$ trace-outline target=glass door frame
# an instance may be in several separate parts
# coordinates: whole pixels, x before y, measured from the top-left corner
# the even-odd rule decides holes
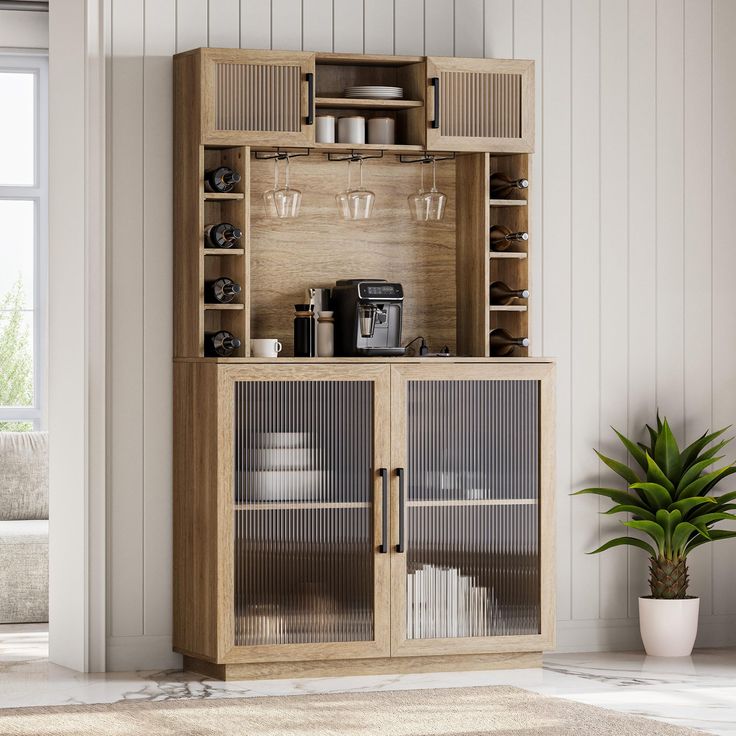
[[[387,657],[390,651],[390,554],[381,551],[383,522],[383,492],[381,468],[389,469],[390,451],[390,369],[389,365],[281,364],[222,365],[218,373],[218,400],[219,410],[218,467],[222,469],[218,482],[218,575],[218,661],[224,664],[233,663],[323,660]],[[374,639],[370,641],[305,643],[269,645],[235,646],[235,621],[234,612],[235,592],[234,473],[234,383],[242,381],[369,381],[373,383],[373,539],[374,561]]]
[[[554,647],[555,623],[554,579],[555,574],[553,540],[554,518],[554,364],[547,362],[533,363],[487,362],[482,364],[473,362],[442,365],[396,365],[391,368],[391,624],[391,656],[453,655],[505,652],[543,651]],[[407,554],[397,550],[401,513],[398,468],[406,468],[408,459],[407,414],[407,383],[415,381],[435,381],[440,380],[454,381],[463,380],[530,380],[540,382],[539,424],[540,472],[539,500],[540,590],[541,633],[532,635],[422,639],[406,639],[406,598]],[[411,540],[409,529],[408,544]]]

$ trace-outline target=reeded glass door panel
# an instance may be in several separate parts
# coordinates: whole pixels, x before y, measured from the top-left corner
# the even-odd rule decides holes
[[[374,626],[373,439],[373,381],[236,381],[235,388],[235,645],[254,645],[367,641],[374,639]]]
[[[534,381],[460,381],[434,380],[409,382],[407,388],[407,420],[408,463],[411,471],[408,475],[408,497],[410,501],[525,500],[538,500],[539,470],[538,383]]]
[[[406,577],[406,639],[425,639],[533,634],[540,633],[539,524],[539,385],[538,381],[442,380],[407,382],[406,398],[407,482]]]

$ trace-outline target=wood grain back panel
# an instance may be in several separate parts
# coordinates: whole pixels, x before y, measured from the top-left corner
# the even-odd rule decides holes
[[[448,196],[446,215],[440,223],[417,223],[411,219],[406,198],[420,187],[419,164],[401,164],[394,155],[364,162],[364,185],[376,194],[373,218],[362,222],[348,222],[341,220],[334,197],[347,186],[347,162],[326,162],[326,155],[312,152],[310,156],[291,160],[291,185],[303,192],[300,216],[293,220],[279,220],[266,217],[261,193],[273,187],[273,162],[253,160],[251,164],[251,337],[277,337],[284,345],[283,356],[293,355],[293,305],[304,301],[306,287],[333,287],[338,278],[381,278],[402,283],[405,292],[403,334],[404,344],[419,334],[427,338],[433,351],[447,345],[454,353],[456,346],[455,310],[455,165],[453,161],[437,162],[437,187]],[[358,164],[352,164],[353,187],[358,185]],[[431,168],[425,165],[425,185],[430,186]]]

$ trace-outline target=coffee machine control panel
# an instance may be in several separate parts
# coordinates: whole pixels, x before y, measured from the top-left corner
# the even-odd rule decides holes
[[[358,284],[358,295],[360,299],[381,300],[402,300],[404,295],[401,284],[384,282],[380,283],[363,282]]]

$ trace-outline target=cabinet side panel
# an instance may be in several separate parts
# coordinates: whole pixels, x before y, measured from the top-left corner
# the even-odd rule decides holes
[[[174,57],[174,225],[174,357],[197,357],[201,356],[202,314],[202,285],[200,236],[203,230],[203,215],[199,112],[200,108],[200,59],[198,54],[188,54]]]
[[[217,498],[218,463],[217,442],[217,366],[198,363],[176,363],[174,367],[174,556],[173,646],[175,650],[207,659],[215,660],[217,652]]]
[[[459,154],[456,163],[456,189],[458,193],[456,223],[456,291],[457,349],[458,355],[467,356],[487,357],[489,321],[488,316],[488,286],[489,256],[488,249],[489,215],[488,199],[489,161],[487,154]]]

